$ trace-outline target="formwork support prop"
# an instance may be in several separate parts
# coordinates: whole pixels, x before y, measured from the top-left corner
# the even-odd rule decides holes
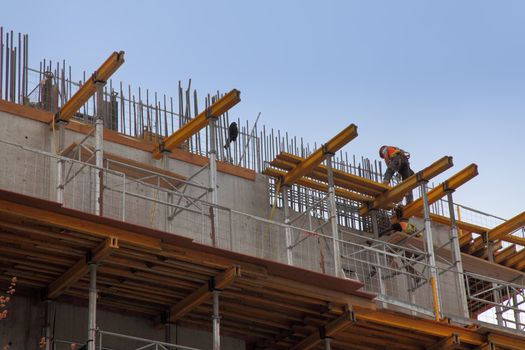
[[[211,200],[213,207],[210,207],[211,233],[211,237],[213,246],[216,246],[217,242],[218,225],[217,214],[217,210],[214,206],[217,205],[218,203],[217,186],[217,155],[216,132],[216,123],[217,117],[213,115],[208,116],[208,120],[210,135],[209,134],[210,139],[209,160],[210,164],[209,171],[209,180],[211,195]]]
[[[287,265],[293,265],[292,235],[292,231],[290,223],[289,202],[288,196],[289,190],[289,186],[282,186],[281,189],[283,201],[284,220],[285,226],[286,224],[285,231],[285,237],[286,251]]]
[[[339,243],[339,234],[337,218],[337,211],[335,195],[335,191],[333,175],[332,166],[332,158],[333,154],[328,153],[325,155],[326,163],[328,180],[329,218],[331,225],[333,248],[334,269],[336,277],[341,277],[341,257]]]
[[[326,337],[324,338],[325,350],[331,350],[331,339],[330,337]]]
[[[104,127],[103,122],[103,112],[104,98],[103,91],[104,83],[98,82],[96,84],[96,109],[95,132],[95,164],[97,168],[95,178],[95,215],[102,215],[103,191],[103,173],[101,169],[103,168],[103,131]]]
[[[494,263],[494,242],[492,241],[487,241],[487,246],[488,258],[489,262]],[[497,306],[495,307],[496,313],[496,317],[498,326],[502,327],[504,326],[503,317],[502,313],[503,313],[501,306]],[[502,302],[498,291],[497,284],[493,283],[492,284],[492,289],[493,299],[495,303],[499,304]],[[485,234],[485,238],[487,239],[489,234]]]
[[[384,264],[383,263],[381,253],[377,252],[375,253],[377,265],[377,277],[379,285],[380,292],[382,295],[386,295],[386,290],[383,278],[383,272],[380,266]],[[372,228],[375,240],[379,238],[378,212],[376,209],[369,211],[372,224]],[[387,308],[387,303],[383,301],[382,306],[383,308]]]
[[[212,294],[213,298],[213,314],[212,318],[213,324],[213,350],[220,350],[220,325],[219,302],[219,297],[220,291],[218,290],[213,290]]]
[[[51,330],[52,323],[51,318],[51,313],[52,301],[48,299],[45,302],[45,350],[50,350],[54,348],[52,344],[53,338]]]
[[[89,294],[88,317],[88,329],[87,346],[87,350],[95,350],[96,342],[95,344],[96,334],[96,319],[97,297],[97,288],[96,284],[97,272],[97,264],[90,261],[89,266],[89,273],[90,271],[89,280]]]
[[[436,266],[436,262],[433,243],[432,226],[430,216],[430,211],[427,194],[427,180],[422,180],[420,184],[423,202],[425,231],[424,236],[425,245],[428,256],[429,269],[430,273],[430,283],[432,292],[435,317],[436,320],[441,320],[442,310],[440,298],[438,272]]]
[[[459,302],[462,315],[466,318],[469,318],[469,314],[467,301],[467,297],[463,274],[463,268],[458,233],[458,228],[455,216],[453,196],[454,189],[447,189],[446,191],[449,210],[449,214],[451,225],[450,235],[452,260],[456,274],[456,280]]]

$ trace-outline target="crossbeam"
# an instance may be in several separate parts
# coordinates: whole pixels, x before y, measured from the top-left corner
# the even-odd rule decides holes
[[[504,335],[491,333],[487,336],[489,343],[493,344],[498,347],[502,347],[506,349],[519,350],[525,349],[525,340],[521,339],[516,336],[510,335]]]
[[[423,181],[428,181],[448,169],[453,166],[452,157],[448,156],[445,156],[419,172],[409,177],[405,180],[394,187],[377,196],[372,202],[365,206],[362,206],[359,211],[361,215],[367,215],[371,210],[383,208],[385,204],[394,202],[397,203],[404,197],[407,192],[412,190],[418,186]]]
[[[352,174],[336,169],[332,169],[334,180],[334,184],[341,187],[367,195],[375,196],[391,188],[390,186]],[[270,165],[289,171],[298,164],[305,160],[304,158],[285,152],[280,152],[270,164]],[[327,170],[326,166],[320,164],[309,174],[307,176],[313,179],[325,182],[328,182]]]
[[[224,289],[233,283],[236,278],[241,276],[241,269],[239,265],[234,265],[211,279],[189,295],[176,304],[170,307],[166,320],[167,322],[174,323],[195,308],[203,303],[212,296],[213,290],[219,290]]]
[[[426,348],[426,350],[455,350],[460,348],[461,344],[459,336],[457,334],[453,334],[441,340],[432,346]]]
[[[101,83],[105,84],[111,76],[124,62],[124,51],[116,52],[115,50],[107,59],[77,91],[60,109],[56,114],[54,118],[54,122],[65,121],[69,121],[75,114],[93,95],[96,91],[97,87],[97,83]]]
[[[153,159],[160,159],[163,152],[168,152],[180,146],[185,141],[208,125],[208,119],[212,117],[218,117],[225,113],[234,106],[241,101],[239,90],[233,89],[213,103],[206,109],[200,113],[194,118],[171,134],[163,139],[161,143],[156,146],[152,153]]]
[[[309,174],[314,169],[323,162],[327,154],[334,154],[350,141],[357,137],[357,126],[351,124],[326,143],[319,148],[308,157],[303,160],[284,176],[281,182],[282,186],[291,185],[304,176]]]
[[[427,193],[428,203],[430,205],[445,196],[449,190],[455,190],[479,174],[478,173],[477,164],[471,164],[445,181],[444,182]],[[422,198],[418,198],[418,199],[406,205],[402,210],[402,218],[408,219],[423,210],[423,202]]]
[[[319,330],[311,334],[307,337],[291,348],[291,350],[308,350],[316,348],[321,342],[325,337],[334,337],[338,333],[343,330],[352,325],[356,322],[355,316],[353,312],[347,310],[341,316],[334,320],[330,322]]]
[[[340,197],[359,202],[365,203],[373,199],[372,197],[366,196],[360,194],[336,187],[335,190],[335,194]],[[304,177],[302,177],[295,182],[296,184],[323,192],[328,192],[328,185],[323,183],[314,181]],[[274,177],[278,179],[282,178],[286,173],[282,171],[276,169],[268,168],[263,171],[263,174]]]
[[[112,237],[106,239],[86,256],[81,259],[56,280],[49,285],[47,292],[47,297],[50,299],[55,299],[85,275],[86,275],[89,269],[88,262],[99,263],[110,255],[119,248],[117,237]]]
[[[488,241],[493,241],[504,238],[508,235],[512,233],[525,225],[525,212],[523,212],[493,228],[488,231],[486,235]],[[473,252],[482,249],[485,244],[484,237],[477,237],[473,242],[468,249],[469,252]]]

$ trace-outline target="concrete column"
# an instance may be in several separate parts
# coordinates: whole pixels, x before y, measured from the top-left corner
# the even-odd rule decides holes
[[[457,221],[456,220],[455,215],[453,198],[452,194],[454,190],[446,190],[449,209],[449,215],[451,223],[450,237],[451,245],[452,262],[455,267],[456,282],[461,315],[466,318],[469,318],[469,313],[463,271],[461,252],[459,242]]]
[[[333,249],[334,261],[335,277],[342,277],[341,264],[341,259],[339,241],[339,234],[337,218],[337,210],[335,196],[335,190],[333,177],[332,164],[332,155],[328,154],[326,157],[326,164],[328,180],[329,213],[329,219],[331,224],[331,228],[333,239]]]
[[[284,219],[284,223],[287,225],[285,229],[285,237],[286,251],[287,265],[293,265],[293,261],[292,238],[292,231],[290,225],[289,202],[288,198],[288,194],[289,186],[282,186],[281,192],[282,192],[283,203]]]
[[[220,350],[220,326],[219,303],[219,297],[220,291],[216,290],[215,289],[212,293],[213,297],[213,314],[212,318],[213,322],[213,350]]]
[[[420,186],[421,188],[423,204],[424,214],[425,231],[424,238],[425,243],[426,251],[428,255],[428,263],[430,267],[430,272],[431,292],[433,289],[432,283],[433,285],[434,283],[436,295],[435,308],[435,315],[436,319],[440,319],[442,314],[442,308],[440,298],[440,290],[438,274],[435,257],[433,241],[432,229],[430,215],[430,210],[428,202],[427,193],[427,186],[426,181],[423,181]]]
[[[88,316],[88,327],[87,350],[95,350],[96,330],[96,319],[97,297],[96,281],[97,271],[97,263],[88,263],[89,269],[89,278],[90,282],[89,287],[89,293]]]

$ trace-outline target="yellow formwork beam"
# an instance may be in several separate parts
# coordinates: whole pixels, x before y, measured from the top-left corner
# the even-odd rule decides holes
[[[345,311],[341,316],[334,320],[330,322],[325,326],[323,328],[325,337],[333,337],[348,327],[356,323],[355,314],[351,311]],[[306,338],[301,341],[297,344],[290,349],[292,350],[307,350],[314,349],[320,344],[322,340],[319,331],[316,331]]]
[[[334,184],[343,188],[368,195],[375,196],[391,188],[390,186],[355,175],[333,168]],[[273,166],[289,171],[297,164],[298,164],[305,159],[285,152],[281,152],[270,164]],[[307,176],[317,180],[327,182],[327,168],[322,164],[318,166],[309,174]]]
[[[168,314],[167,321],[174,323],[192,310],[206,301],[212,294],[213,288],[219,289],[224,289],[233,283],[235,279],[241,276],[241,269],[239,265],[235,265],[230,268],[222,272],[213,278],[213,285],[210,289],[210,283],[207,282],[204,284],[178,303],[170,307]]]
[[[488,230],[487,235],[488,241],[494,241],[500,239],[507,238],[507,236],[525,225],[525,212],[523,212],[506,221],[492,229]],[[473,242],[468,249],[469,252],[474,252],[480,249],[482,249],[485,244],[483,237],[477,237]]]
[[[305,159],[298,164],[282,178],[281,185],[291,185],[297,181],[297,180],[313,171],[316,167],[324,161],[326,154],[334,154],[350,141],[357,137],[357,126],[351,124],[326,143]]]
[[[355,201],[362,203],[365,203],[373,199],[372,197],[364,196],[360,194],[336,187],[335,188],[335,194],[340,197]],[[314,181],[307,178],[302,177],[295,182],[296,184],[313,189],[324,192],[328,192],[328,185],[324,183]],[[268,168],[263,171],[263,174],[274,177],[274,178],[281,179],[286,173],[282,171],[272,168]]]
[[[74,265],[56,280],[49,285],[47,293],[48,299],[53,299],[59,296],[80,279],[87,273],[89,269],[87,258],[82,258]],[[118,242],[118,238],[114,237],[106,239],[92,251],[90,261],[97,263],[101,262],[119,248]]]
[[[220,98],[210,106],[177,130],[170,135],[164,138],[160,144],[156,146],[152,153],[153,158],[160,159],[163,151],[170,151],[178,147],[185,141],[208,125],[208,118],[213,117],[218,117],[226,112],[241,101],[240,96],[240,91],[235,89],[234,89],[229,92]]]
[[[392,202],[397,203],[405,196],[407,192],[412,190],[418,186],[421,181],[428,181],[448,169],[453,166],[452,157],[448,156],[445,156],[421,171],[411,176],[399,184],[387,191],[377,196],[372,202],[365,206],[362,206],[359,211],[361,215],[366,215],[371,210],[383,208],[387,204]]]
[[[454,190],[478,175],[477,164],[471,164],[445,181],[444,182],[427,193],[428,203],[429,205],[437,201],[446,195],[448,190]],[[402,214],[403,218],[407,219],[419,213],[423,210],[423,202],[422,197],[403,207]]]
[[[115,51],[103,63],[67,102],[60,109],[55,116],[54,120],[55,122],[62,121],[69,121],[75,114],[89,99],[96,91],[97,87],[96,84],[101,83],[105,84],[111,76],[124,62],[124,51],[117,52]]]

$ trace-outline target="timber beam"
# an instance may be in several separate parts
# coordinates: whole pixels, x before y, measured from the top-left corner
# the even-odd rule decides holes
[[[357,136],[357,126],[351,124],[326,143],[319,148],[308,157],[303,160],[299,163],[282,178],[281,182],[281,186],[285,186],[293,184],[302,177],[310,173],[325,160],[326,155],[334,154]]]
[[[118,238],[114,237],[106,239],[85,257],[81,259],[56,280],[49,285],[47,291],[47,297],[50,299],[55,299],[64,292],[85,275],[86,275],[89,269],[89,263],[99,263],[101,262],[119,248],[118,242]]]
[[[486,241],[495,241],[504,238],[508,235],[512,233],[520,228],[525,226],[525,212],[522,212],[514,217],[491,229],[486,233]],[[468,252],[471,253],[481,249],[485,246],[485,242],[484,237],[477,237],[473,242],[468,248]]]
[[[208,118],[217,118],[226,112],[241,101],[239,90],[233,89],[213,103],[206,109],[200,113],[186,124],[182,126],[170,135],[164,138],[161,143],[156,146],[152,153],[153,159],[161,159],[163,152],[169,152],[178,147],[185,141],[208,125]]]
[[[189,295],[176,304],[170,307],[165,318],[166,323],[174,323],[210,298],[214,290],[221,290],[226,288],[233,283],[236,278],[241,276],[241,267],[238,265],[234,265],[228,269],[211,278],[211,279]]]
[[[460,348],[461,344],[460,337],[456,334],[452,334],[433,345],[429,347],[426,348],[426,350],[455,350]]]
[[[390,186],[349,173],[333,168],[334,184],[347,189],[369,195],[375,196],[391,188]],[[304,160],[304,158],[285,152],[281,152],[270,164],[273,166],[289,171]],[[307,176],[314,179],[325,182],[328,182],[327,170],[326,166],[320,164],[309,174]]]
[[[397,203],[410,191],[417,187],[421,182],[429,180],[453,166],[452,156],[445,156],[419,172],[409,177],[405,180],[394,187],[377,196],[374,200],[367,205],[361,207],[359,211],[362,216],[367,215],[371,210],[383,208],[386,204],[394,202]]]
[[[113,52],[106,60],[63,106],[60,109],[56,114],[53,121],[55,122],[68,122],[75,114],[93,95],[96,91],[98,83],[106,84],[107,81],[111,76],[124,62],[124,51]]]
[[[519,338],[515,336],[511,335],[505,335],[490,333],[487,337],[489,343],[494,345],[494,347],[502,347],[506,349],[513,350],[521,350],[525,349],[525,341],[523,337]]]
[[[374,198],[367,196],[344,189],[335,186],[335,193],[337,196],[362,203],[366,203]],[[303,177],[295,181],[296,184],[324,192],[328,192],[328,185],[324,183],[319,182],[308,179],[308,178]],[[263,174],[274,177],[274,178],[281,179],[286,173],[282,171],[272,168],[268,168],[263,171]]]
[[[428,203],[429,205],[437,201],[446,195],[448,191],[452,191],[455,190],[479,174],[478,173],[477,164],[471,164],[427,193]],[[423,202],[422,198],[419,198],[402,208],[402,218],[407,219],[419,213],[423,210]]]
[[[355,314],[351,311],[347,310],[341,316],[322,327],[320,327],[318,331],[311,334],[291,348],[291,350],[306,350],[315,349],[321,342],[325,338],[331,338],[335,336],[340,332],[352,325],[356,322]]]

